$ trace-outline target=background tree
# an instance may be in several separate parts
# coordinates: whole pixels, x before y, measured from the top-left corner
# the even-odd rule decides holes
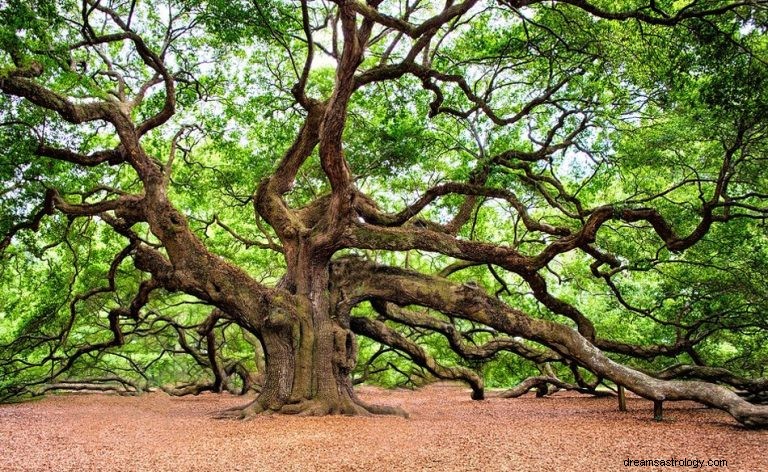
[[[309,414],[403,413],[396,409],[363,404],[351,389],[361,336],[363,356],[354,378],[359,381],[383,376],[385,366],[412,383],[428,377],[466,381],[475,399],[483,399],[485,378],[497,384],[510,378],[507,368],[533,375],[508,393],[511,397],[536,386],[542,395],[560,387],[596,394],[621,385],[652,401],[693,400],[726,411],[749,427],[767,424],[764,338],[766,179],[760,170],[766,149],[766,1],[619,2],[557,1],[301,1],[208,2],[172,0],[161,3],[97,0],[28,2],[13,0],[1,5],[2,196],[5,299],[0,320],[2,398],[9,399],[54,388],[105,385],[132,393],[160,383],[171,393],[260,390],[255,401],[235,414],[246,416],[264,411]],[[404,365],[403,356],[423,371]]]

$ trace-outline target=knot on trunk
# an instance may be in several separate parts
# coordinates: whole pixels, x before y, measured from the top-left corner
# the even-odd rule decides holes
[[[339,326],[336,326],[333,333],[334,337],[334,360],[340,372],[345,375],[352,371],[355,367],[357,362],[357,356],[358,348],[355,336],[351,330],[345,329]]]
[[[265,320],[265,326],[275,331],[290,330],[296,323],[295,317],[288,311],[280,307],[273,307],[270,311]]]

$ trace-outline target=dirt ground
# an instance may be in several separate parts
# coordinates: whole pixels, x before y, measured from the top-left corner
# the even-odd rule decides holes
[[[516,399],[493,398],[480,402],[471,401],[467,389],[442,383],[417,391],[388,391],[364,386],[360,397],[370,402],[401,406],[411,413],[411,419],[388,417],[328,417],[322,418],[262,417],[249,421],[213,419],[215,412],[244,403],[245,398],[210,394],[175,399],[159,392],[139,397],[96,395],[63,395],[17,405],[0,405],[0,470],[5,471],[306,471],[419,471],[423,470],[534,471],[685,470],[693,467],[625,467],[625,459],[727,460],[727,471],[768,471],[768,431],[743,430],[728,415],[687,403],[665,404],[665,421],[653,422],[651,401],[629,398],[629,412],[617,412],[615,399],[598,399],[562,393],[542,400],[529,396]]]

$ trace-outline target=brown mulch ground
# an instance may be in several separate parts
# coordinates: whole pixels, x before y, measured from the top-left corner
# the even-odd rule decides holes
[[[243,397],[206,394],[196,397],[173,398],[159,392],[135,398],[103,395],[71,395],[50,397],[36,402],[0,406],[0,470],[61,471],[210,471],[217,470],[278,471],[348,470],[383,471],[451,470],[508,471],[684,470],[691,467],[624,467],[625,459],[679,459],[726,460],[728,471],[768,471],[768,431],[743,430],[726,414],[687,403],[665,404],[665,421],[653,422],[650,401],[629,398],[629,413],[617,412],[615,400],[560,394],[550,398],[491,399],[483,402],[470,401],[467,389],[442,384],[415,391],[386,391],[365,386],[360,396],[370,402],[402,406],[412,414],[410,419],[387,417],[362,418],[350,417],[300,418],[292,417],[260,417],[250,421],[218,420],[211,417],[215,412],[244,403]]]

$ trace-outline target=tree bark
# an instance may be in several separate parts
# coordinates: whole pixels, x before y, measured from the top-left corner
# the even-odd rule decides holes
[[[314,416],[333,414],[355,415],[390,414],[407,415],[397,408],[368,405],[358,399],[353,389],[350,373],[357,363],[357,341],[350,327],[349,314],[332,309],[329,275],[330,262],[315,251],[309,242],[303,245],[286,245],[289,269],[280,286],[293,294],[294,311],[273,310],[266,319],[258,335],[263,346],[266,366],[264,387],[254,402],[244,408],[230,411],[234,416],[245,417],[260,413],[278,413]]]

